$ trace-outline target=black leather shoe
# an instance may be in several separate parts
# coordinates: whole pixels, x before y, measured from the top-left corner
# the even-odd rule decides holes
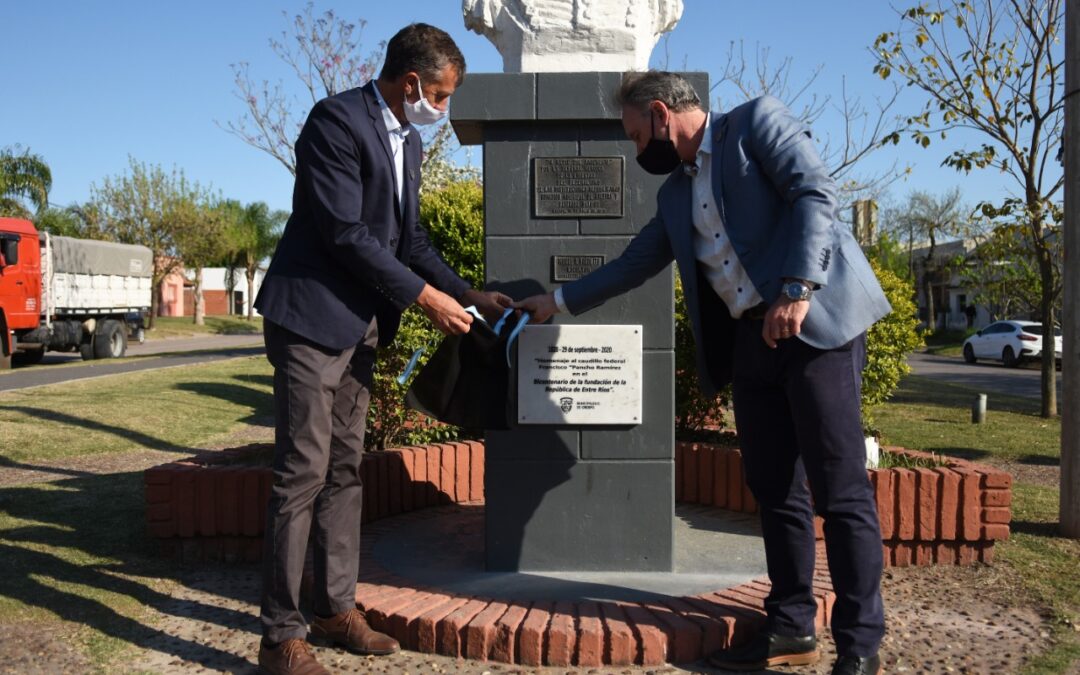
[[[738,671],[753,671],[781,665],[809,665],[815,663],[821,658],[814,635],[794,637],[784,636],[769,632],[763,631],[757,634],[746,644],[725,650],[718,651],[708,657],[707,662],[712,667]]]
[[[883,672],[880,663],[880,657],[876,654],[871,657],[840,656],[837,660],[832,670],[832,675],[879,675]]]

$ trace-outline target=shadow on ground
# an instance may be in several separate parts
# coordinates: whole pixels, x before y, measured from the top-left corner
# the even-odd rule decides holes
[[[0,595],[18,608],[0,613],[0,621],[19,620],[23,609],[43,611],[73,624],[86,626],[100,635],[87,636],[90,643],[105,638],[121,644],[143,645],[159,634],[157,630],[143,621],[145,606],[167,615],[177,604],[168,592],[168,583],[177,579],[182,568],[153,556],[144,530],[142,472],[70,478],[51,483],[0,489],[0,554],[5,564],[5,574],[0,576]],[[185,659],[235,660],[235,656],[193,640],[176,638],[163,643]],[[235,616],[224,615],[223,627],[246,626],[254,638],[257,625],[250,615],[235,612]],[[220,608],[187,607],[185,611],[209,613],[221,618]],[[156,641],[155,648],[162,649],[162,641]]]

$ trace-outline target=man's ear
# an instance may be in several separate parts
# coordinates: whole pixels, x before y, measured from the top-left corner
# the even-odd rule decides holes
[[[415,71],[409,71],[401,76],[400,85],[403,89],[406,98],[416,95],[418,90],[419,76]]]
[[[669,123],[670,111],[666,105],[661,101],[657,100],[652,100],[649,105],[648,112],[649,116],[655,116],[657,123],[661,126],[667,125]]]

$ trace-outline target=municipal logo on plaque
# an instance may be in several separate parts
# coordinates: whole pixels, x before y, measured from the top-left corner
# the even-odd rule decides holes
[[[538,425],[634,425],[642,423],[642,329],[640,325],[542,325],[526,327],[518,340],[518,423]]]

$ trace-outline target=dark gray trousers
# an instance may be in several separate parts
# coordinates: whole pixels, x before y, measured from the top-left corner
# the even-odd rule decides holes
[[[325,348],[269,321],[263,321],[267,356],[274,368],[275,445],[274,476],[265,532],[261,618],[264,639],[274,643],[307,636],[307,626],[299,608],[300,585],[310,538],[314,552],[313,612],[328,617],[355,608],[355,585],[358,576],[362,487],[360,470],[377,335],[374,320],[360,345],[340,351]]]

